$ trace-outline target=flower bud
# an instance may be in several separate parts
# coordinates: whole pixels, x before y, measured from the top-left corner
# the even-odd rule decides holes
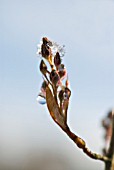
[[[42,37],[43,44],[41,46],[41,53],[42,57],[43,57],[48,60],[50,59],[50,56],[52,56],[51,47],[50,49],[49,44],[51,46],[52,45],[51,41],[49,41],[45,36],[43,39]]]
[[[66,100],[70,100],[69,99],[71,95],[71,92],[69,88],[65,87],[64,89],[60,90],[59,95],[58,96],[61,102]]]
[[[69,99],[71,95],[71,90],[70,89],[66,87],[65,89],[64,98],[65,99]]]
[[[46,76],[47,71],[47,67],[44,61],[42,59],[41,61],[40,66],[40,70],[44,76],[45,74]]]
[[[42,40],[44,45],[47,45],[52,46],[52,42],[48,40],[48,38],[47,37],[43,37]]]
[[[61,63],[61,60],[59,52],[57,52],[54,58],[54,63],[57,68]]]
[[[47,45],[48,41],[48,38],[47,37],[43,37],[42,40],[44,45]]]
[[[45,57],[43,58],[48,59],[50,55],[51,51],[51,49],[46,45],[42,44],[41,49],[41,53],[42,57]]]

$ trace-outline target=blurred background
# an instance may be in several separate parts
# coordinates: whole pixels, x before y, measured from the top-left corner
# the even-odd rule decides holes
[[[100,153],[104,145],[103,136],[104,131],[101,126],[101,121],[108,111],[114,107],[114,0],[80,0],[57,0],[0,0],[0,79],[0,170],[74,170],[76,169],[81,170],[85,169],[90,170],[90,169],[95,170],[104,169],[104,165],[102,162],[93,160],[89,158],[78,149],[74,144],[51,119],[47,110],[46,105],[41,105],[37,103],[36,98],[39,92],[42,81],[42,77],[38,67],[40,60],[40,58],[36,56],[37,46],[43,36],[46,36],[52,40],[66,47],[66,54],[63,60],[67,68],[71,87],[72,93],[68,115],[68,122],[72,130],[86,141],[89,148],[93,151]]]

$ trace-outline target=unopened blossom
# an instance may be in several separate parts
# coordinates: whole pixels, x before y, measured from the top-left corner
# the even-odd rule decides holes
[[[57,71],[61,63],[61,58],[59,53],[58,51],[54,57],[54,64],[55,64]]]

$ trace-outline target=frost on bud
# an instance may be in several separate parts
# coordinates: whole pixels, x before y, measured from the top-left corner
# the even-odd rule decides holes
[[[52,46],[51,49],[53,54],[56,55],[57,52],[59,52],[59,54],[62,58],[65,54],[65,46],[63,46],[65,45],[61,46],[55,42],[52,42]]]

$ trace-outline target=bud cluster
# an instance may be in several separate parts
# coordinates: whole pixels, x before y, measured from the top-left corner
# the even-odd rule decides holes
[[[62,47],[57,44],[57,43],[50,41],[47,37],[43,37],[42,40],[42,42],[38,46],[38,50],[37,54],[41,55],[41,60],[39,68],[40,68],[40,72],[42,73],[43,77],[43,81],[40,92],[37,99],[40,104],[44,104],[47,102],[46,99],[46,90],[47,86],[49,87],[57,104],[59,108],[60,114],[65,116],[67,113],[68,106],[69,102],[69,97],[70,99],[71,92],[69,88],[69,84],[67,72],[65,66],[62,61],[62,57],[64,56],[64,46]],[[41,100],[43,97],[44,101],[42,102]]]
[[[107,155],[107,147],[110,140],[112,144],[114,142],[111,140],[112,130],[112,120],[112,116],[111,112],[102,122],[102,126],[104,127],[106,133],[105,136],[106,144],[106,148],[104,149],[105,153],[105,156],[100,155],[93,152],[86,146],[86,142],[81,138],[74,134],[71,130],[68,125],[67,118],[67,113],[69,104],[69,100],[71,95],[71,91],[69,88],[69,84],[67,72],[64,64],[63,63],[62,58],[64,55],[64,46],[62,47],[56,43],[51,41],[46,37],[43,37],[42,40],[38,46],[38,50],[36,54],[41,55],[41,59],[39,68],[42,74],[43,78],[43,82],[37,99],[40,104],[47,104],[48,112],[49,110],[50,115],[56,124],[58,124],[61,129],[69,136],[71,140],[73,140],[76,145],[81,149],[82,149],[84,153],[92,159],[104,161],[104,162],[109,164],[110,159]]]

